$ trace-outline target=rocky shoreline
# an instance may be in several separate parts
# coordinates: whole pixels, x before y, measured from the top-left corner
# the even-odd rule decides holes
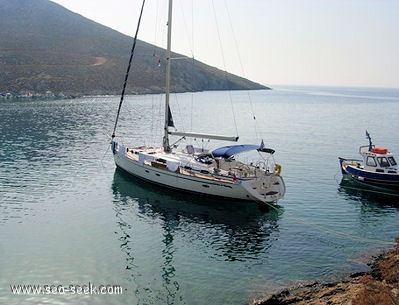
[[[266,299],[255,301],[252,305],[337,305],[399,305],[399,237],[395,239],[396,243],[395,248],[377,257],[370,265],[371,271],[353,274],[346,279],[338,282],[323,284],[317,282],[287,289],[273,295]]]

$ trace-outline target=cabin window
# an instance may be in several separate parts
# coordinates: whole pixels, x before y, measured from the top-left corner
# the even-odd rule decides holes
[[[385,157],[381,157],[377,158],[379,163],[381,167],[389,167],[390,165],[387,158]]]
[[[393,158],[395,157],[388,157],[388,159],[390,163],[392,166],[396,166],[397,164],[395,159]]]
[[[376,162],[374,157],[372,157],[368,156],[366,162],[367,165],[370,166],[375,166],[373,167],[377,166]]]

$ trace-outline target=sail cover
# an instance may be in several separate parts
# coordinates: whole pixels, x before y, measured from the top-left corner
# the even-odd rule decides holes
[[[243,144],[245,145],[238,145],[226,146],[215,149],[212,153],[213,156],[216,157],[230,158],[230,157],[240,153],[247,152],[245,151],[257,150],[261,148],[259,145],[247,144]]]

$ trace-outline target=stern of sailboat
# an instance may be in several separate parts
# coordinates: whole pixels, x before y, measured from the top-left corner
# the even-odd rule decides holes
[[[280,176],[273,174],[267,174],[263,176],[256,179],[254,179],[242,182],[242,186],[254,200],[263,203],[276,203],[280,199],[284,197],[286,190],[284,179]]]

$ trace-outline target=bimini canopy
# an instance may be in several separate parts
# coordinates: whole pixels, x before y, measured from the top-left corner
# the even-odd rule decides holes
[[[247,144],[243,145],[238,145],[226,146],[218,148],[211,152],[214,157],[218,157],[229,158],[237,154],[253,150],[260,150],[261,148],[259,145]]]

